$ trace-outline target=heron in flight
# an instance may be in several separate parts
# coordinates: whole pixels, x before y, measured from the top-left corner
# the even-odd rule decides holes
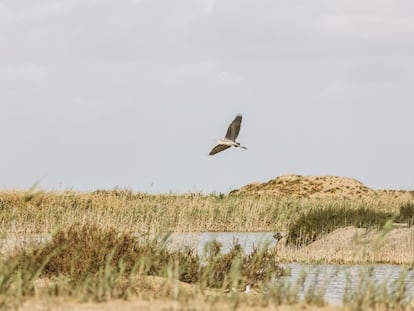
[[[235,147],[239,147],[245,149],[247,149],[247,147],[241,146],[239,142],[236,142],[236,139],[239,133],[242,119],[242,115],[237,115],[236,117],[229,126],[227,130],[227,132],[224,139],[222,139],[218,140],[217,145],[210,151],[209,155],[213,155],[217,153],[227,149],[231,147],[231,146]]]

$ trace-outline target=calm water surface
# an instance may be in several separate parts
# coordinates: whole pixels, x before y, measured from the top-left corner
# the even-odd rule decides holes
[[[215,240],[222,244],[222,253],[228,252],[235,243],[240,244],[244,250],[244,251],[248,253],[252,251],[254,247],[272,246],[276,245],[276,240],[272,237],[275,233],[271,232],[205,232],[189,233],[173,233],[170,238],[170,243],[175,246],[189,246],[195,248],[199,254],[203,253],[205,245],[210,241]]]

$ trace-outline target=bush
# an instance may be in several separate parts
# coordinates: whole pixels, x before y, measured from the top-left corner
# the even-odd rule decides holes
[[[413,225],[414,221],[414,203],[408,203],[404,205],[403,204],[400,208],[399,215],[397,218],[397,221],[405,223],[407,223],[410,228]]]
[[[192,282],[197,280],[199,261],[198,255],[188,249],[177,251],[168,251],[160,239],[140,239],[128,233],[120,233],[113,228],[103,229],[93,225],[78,226],[74,225],[66,231],[60,231],[55,234],[50,242],[36,249],[23,250],[10,260],[18,260],[34,267],[38,266],[49,257],[41,272],[41,276],[48,277],[63,275],[67,276],[74,282],[82,282],[86,279],[95,276],[107,265],[111,266],[115,272],[122,272],[123,276],[135,271],[148,275],[166,276],[169,265],[173,262],[180,262],[180,281]]]
[[[34,283],[38,278],[57,279],[65,279],[64,287],[56,289],[57,293],[62,291],[70,295],[76,295],[80,291],[84,297],[90,297],[98,301],[111,298],[125,298],[130,294],[133,281],[140,275],[148,275],[164,277],[171,277],[171,271],[175,270],[174,275],[181,281],[192,283],[199,283],[209,287],[225,287],[260,283],[282,274],[283,270],[278,266],[271,251],[265,249],[261,250],[257,249],[250,254],[246,255],[239,244],[235,244],[233,248],[229,253],[221,254],[220,250],[221,246],[217,242],[212,244],[203,259],[191,249],[169,250],[166,244],[167,236],[163,238],[139,238],[129,233],[121,233],[113,229],[103,229],[94,225],[75,225],[66,230],[62,230],[54,234],[50,242],[20,251],[13,256],[3,260],[0,264],[3,268],[0,272],[0,295],[13,296],[17,287],[20,296],[30,295],[34,294]]]

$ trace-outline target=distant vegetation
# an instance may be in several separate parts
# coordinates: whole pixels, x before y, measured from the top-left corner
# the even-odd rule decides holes
[[[145,233],[151,233],[171,231],[185,232],[216,231],[292,231],[291,241],[295,241],[298,236],[312,232],[310,240],[339,226],[351,225],[362,226],[380,225],[386,218],[393,217],[397,220],[411,224],[413,220],[414,199],[404,201],[391,198],[361,198],[353,200],[329,198],[317,199],[270,195],[262,196],[209,194],[211,195],[191,194],[176,195],[170,194],[152,195],[132,192],[128,190],[114,190],[82,193],[72,191],[27,193],[20,191],[0,191],[0,225],[3,231],[18,233],[50,233],[56,228],[67,228],[75,224],[94,224],[100,227],[110,227],[122,230]]]

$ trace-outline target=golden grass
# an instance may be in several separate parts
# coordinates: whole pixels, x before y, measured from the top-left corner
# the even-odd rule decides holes
[[[120,237],[124,233],[141,233],[152,234],[169,231],[182,232],[221,231],[285,231],[304,216],[321,211],[321,218],[315,218],[316,222],[327,221],[337,212],[343,210],[375,211],[400,217],[402,207],[407,207],[405,213],[409,216],[412,211],[413,196],[375,195],[353,199],[331,197],[322,199],[287,196],[261,195],[230,195],[172,194],[152,195],[123,190],[84,192],[69,191],[57,192],[0,191],[0,224],[2,237],[17,237],[32,235],[43,238],[58,229],[67,230],[73,226],[95,226],[98,231],[110,232],[110,236],[104,235],[97,246],[108,245],[112,258],[122,258],[122,264],[117,263],[110,270],[106,264],[111,261],[101,262],[97,276],[85,278],[85,282],[72,283],[63,278],[52,279],[44,278],[38,279],[38,273],[49,271],[46,262],[59,262],[54,266],[64,268],[64,262],[47,259],[39,260],[39,267],[27,264],[9,275],[5,272],[0,272],[16,281],[9,287],[2,289],[4,293],[15,293],[18,298],[12,299],[23,310],[38,308],[77,310],[118,309],[177,310],[333,310],[337,307],[319,306],[319,299],[307,304],[298,303],[297,291],[283,286],[251,296],[240,293],[227,295],[223,291],[209,289],[201,282],[191,285],[179,281],[177,271],[192,262],[186,257],[179,259],[180,264],[169,263],[164,270],[164,278],[131,274],[126,279],[121,273],[129,269],[127,258],[131,259],[131,249],[111,247],[112,227]],[[385,262],[409,264],[413,249],[412,228],[390,230],[386,225],[383,230],[377,231],[359,228],[352,232],[344,231],[335,232],[302,248],[291,247],[279,248],[275,256],[276,262],[285,261],[354,263],[359,262]],[[104,304],[91,303],[79,304],[91,296],[91,292],[100,299],[108,301]],[[360,306],[371,306],[370,296],[363,296],[360,304],[349,309],[361,310]],[[232,266],[224,266],[233,272],[235,279],[241,270],[234,272]],[[83,241],[82,235],[71,234],[70,237]],[[68,268],[84,266],[70,261]],[[73,253],[64,258],[83,258]],[[128,301],[113,299],[126,296]],[[84,257],[101,259],[101,255]],[[11,298],[0,295],[0,306],[3,299]],[[237,256],[227,262],[237,262]],[[74,269],[66,269],[66,273],[72,273]],[[388,303],[379,302],[380,307]],[[46,255],[54,253],[51,249]],[[3,284],[10,284],[2,279]]]
[[[353,200],[332,198],[328,199],[318,199],[272,196],[214,195],[188,194],[178,195],[170,194],[152,195],[134,192],[127,190],[114,190],[110,191],[97,191],[85,193],[72,191],[27,193],[23,191],[0,191],[0,226],[4,232],[12,233],[50,233],[56,228],[61,227],[65,228],[74,224],[87,224],[92,223],[101,227],[113,227],[119,230],[150,233],[162,231],[189,232],[212,231],[285,231],[298,217],[301,213],[315,209],[327,207],[331,208],[354,209],[362,208],[393,213],[397,213],[402,205],[414,201],[411,195],[402,199],[385,196],[364,198]]]
[[[248,284],[264,286],[273,279],[285,274],[285,270],[279,267],[271,250],[255,250],[250,254],[245,254],[240,245],[236,245],[227,253],[221,253],[218,244],[213,244],[202,257],[189,249],[169,250],[161,237],[138,239],[130,233],[118,232],[114,229],[104,229],[91,225],[69,227],[68,231],[57,231],[49,242],[21,249],[10,255],[0,259],[0,307],[17,307],[26,299],[37,297],[75,297],[79,300],[101,302],[117,299],[128,299],[132,297],[151,298],[166,298],[182,302],[201,294],[207,297],[212,295],[225,296],[226,291],[233,288],[242,289]]]
[[[277,215],[265,215],[273,201],[261,201],[222,197],[213,195],[206,196],[198,195],[158,195],[134,194],[129,191],[104,191],[85,193],[66,191],[61,193],[53,192],[43,192],[39,193],[31,199],[26,201],[24,191],[0,192],[0,205],[3,212],[0,225],[6,232],[19,232],[28,233],[51,232],[54,228],[77,224],[93,223],[99,226],[108,227],[137,232],[156,232],[160,230],[181,232],[190,231],[235,231],[239,230],[252,231],[258,231],[274,229],[273,222],[279,223]]]
[[[22,237],[28,241],[35,239],[45,240],[50,233],[59,228],[64,229],[76,225],[86,225],[93,224],[100,228],[113,228],[118,231],[151,234],[168,231],[181,232],[224,231],[284,231],[291,230],[290,234],[294,234],[293,227],[301,235],[306,227],[312,231],[307,233],[321,240],[303,248],[287,247],[279,250],[278,258],[283,261],[342,263],[369,262],[410,263],[413,248],[412,235],[406,234],[406,238],[398,239],[398,243],[388,243],[389,234],[385,239],[387,247],[371,249],[360,244],[354,246],[349,243],[340,250],[336,249],[347,240],[340,234],[329,236],[327,241],[322,237],[337,228],[329,224],[339,222],[334,218],[351,218],[352,213],[340,214],[344,211],[358,211],[352,219],[347,219],[338,228],[353,225],[359,221],[362,212],[369,221],[373,217],[365,211],[397,216],[402,207],[409,207],[408,214],[413,211],[414,200],[412,196],[401,196],[383,195],[352,200],[335,198],[316,199],[292,197],[231,195],[171,194],[152,195],[124,190],[111,190],[113,191],[75,192],[71,191],[55,192],[0,191],[0,235],[7,239],[7,243],[0,242],[1,251],[9,251],[15,245],[25,246]],[[315,211],[318,217],[311,218]],[[381,229],[382,223],[375,228]]]
[[[29,307],[53,310],[64,308],[69,310],[74,309],[94,310],[104,308],[109,310],[137,308],[151,310],[275,310],[332,310],[339,309],[360,310],[409,310],[410,306],[405,304],[402,299],[408,293],[403,285],[404,276],[400,276],[400,284],[396,291],[377,284],[369,275],[361,275],[362,283],[359,289],[348,289],[346,308],[340,307],[326,306],[316,287],[306,297],[306,304],[299,302],[298,294],[304,283],[304,278],[292,285],[282,282],[269,286],[268,280],[264,279],[263,288],[259,284],[258,290],[252,293],[234,292],[226,293],[227,284],[242,284],[240,280],[249,280],[249,270],[257,277],[257,271],[264,271],[268,275],[274,272],[273,268],[267,272],[256,260],[273,267],[279,261],[277,255],[273,252],[268,256],[260,254],[253,258],[247,257],[245,270],[239,252],[233,252],[217,257],[213,251],[205,264],[195,263],[201,269],[207,269],[209,273],[200,273],[201,279],[187,278],[185,269],[191,272],[195,257],[185,251],[177,255],[168,251],[162,243],[148,244],[139,241],[132,235],[98,227],[76,227],[64,232],[57,232],[48,244],[21,251],[2,262],[4,269],[0,271],[0,306],[18,307],[26,311]],[[217,277],[231,281],[218,285],[217,289],[210,289],[209,277]],[[385,229],[374,241],[374,247],[384,242],[383,238],[389,233]],[[196,281],[192,284],[179,281],[183,279]],[[213,271],[226,271],[224,275]],[[344,236],[343,232],[339,232],[337,237]],[[371,245],[370,241],[365,243]]]

